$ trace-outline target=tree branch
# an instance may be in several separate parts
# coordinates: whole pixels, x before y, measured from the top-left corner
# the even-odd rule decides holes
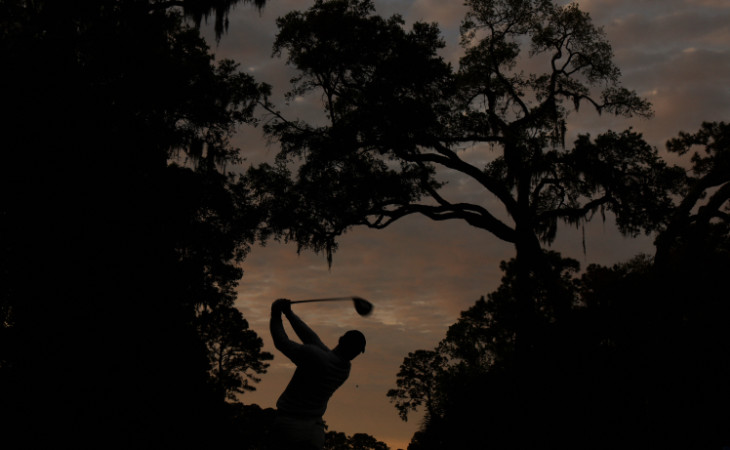
[[[726,220],[727,216],[728,215],[719,210],[730,198],[730,183],[725,183],[721,188],[712,195],[706,205],[700,207],[697,214],[694,217],[697,222],[708,223],[713,218],[720,218]]]
[[[463,220],[473,226],[490,232],[503,241],[514,243],[516,238],[514,230],[493,216],[485,209],[477,205],[460,203],[441,206],[417,204],[403,205],[394,210],[381,210],[372,214],[378,216],[375,221],[364,221],[366,226],[376,229],[383,229],[397,220],[409,215],[419,213],[435,221],[442,221],[454,219]]]
[[[439,143],[432,143],[431,147],[435,149],[438,153],[415,153],[401,156],[405,159],[414,162],[428,162],[435,163],[462,173],[469,176],[479,183],[498,198],[503,203],[510,214],[516,214],[517,204],[507,188],[502,184],[488,176],[485,172],[464,161],[452,150],[446,146]]]
[[[607,203],[612,200],[612,196],[607,195],[602,196],[602,197],[592,200],[581,207],[567,208],[562,208],[550,210],[537,215],[537,219],[542,222],[546,220],[561,219],[575,220],[584,216],[602,205]]]
[[[185,8],[185,1],[181,0],[168,0],[154,3],[148,6],[148,10],[151,11],[162,10],[174,7],[178,7]]]
[[[727,175],[723,173],[713,172],[701,178],[697,182],[690,190],[676,209],[668,223],[667,229],[657,239],[668,239],[673,237],[682,229],[686,226],[691,219],[691,211],[702,197],[707,189],[727,183],[728,179]],[[727,184],[712,196],[719,199],[718,195],[722,195],[723,191],[727,195]],[[717,207],[721,207],[721,202]]]
[[[280,112],[276,110],[271,108],[269,102],[263,102],[259,100],[257,104],[263,108],[268,112],[280,120],[280,121],[288,126],[293,128],[300,132],[305,133],[312,133],[312,129],[303,128],[295,123],[284,117]]]
[[[540,194],[545,187],[549,185],[554,186],[558,188],[560,192],[563,199],[565,195],[565,187],[561,185],[557,174],[552,170],[552,178],[542,178],[533,190],[530,197],[531,199],[531,203],[533,206],[533,210],[537,206]]]

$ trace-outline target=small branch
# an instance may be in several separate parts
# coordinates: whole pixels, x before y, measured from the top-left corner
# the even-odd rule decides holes
[[[555,209],[541,213],[536,217],[540,221],[558,219],[576,219],[584,216],[593,211],[602,205],[607,203],[612,199],[608,194],[584,204],[584,206],[575,208],[567,208]]]
[[[722,187],[711,196],[706,205],[700,207],[695,217],[698,222],[707,223],[713,218],[718,218],[727,219],[728,215],[719,209],[730,199],[730,183],[725,183]]]
[[[302,132],[311,133],[312,131],[311,129],[303,128],[295,123],[287,119],[279,112],[275,110],[270,107],[268,102],[263,102],[259,100],[257,104],[263,108],[268,112],[277,118],[282,122],[298,131]]]
[[[533,191],[531,195],[531,203],[533,206],[533,211],[536,207],[539,199],[539,196],[545,186],[552,185],[556,187],[560,190],[561,197],[564,198],[565,196],[565,189],[560,183],[556,173],[553,172],[553,178],[543,178],[537,185]]]
[[[174,7],[178,7],[185,8],[185,2],[181,0],[167,0],[169,1],[157,2],[152,4],[148,6],[148,11],[162,10]]]

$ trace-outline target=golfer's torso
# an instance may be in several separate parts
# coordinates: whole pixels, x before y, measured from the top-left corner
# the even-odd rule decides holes
[[[330,351],[321,351],[310,357],[298,366],[289,384],[278,400],[277,405],[278,410],[289,414],[321,417],[325,412],[329,398],[345,381],[349,377],[350,367],[349,361],[344,361]]]

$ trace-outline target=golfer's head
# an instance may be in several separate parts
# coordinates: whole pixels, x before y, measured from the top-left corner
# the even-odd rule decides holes
[[[365,351],[366,341],[365,336],[359,330],[350,330],[340,337],[338,345],[344,356],[351,360]]]

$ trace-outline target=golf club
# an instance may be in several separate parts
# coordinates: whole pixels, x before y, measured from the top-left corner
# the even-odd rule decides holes
[[[367,316],[371,313],[373,309],[373,305],[365,299],[358,297],[351,297],[339,297],[331,298],[313,299],[293,301],[292,300],[291,304],[302,303],[321,302],[336,301],[347,301],[352,300],[354,304],[355,309],[358,314],[362,316]]]

